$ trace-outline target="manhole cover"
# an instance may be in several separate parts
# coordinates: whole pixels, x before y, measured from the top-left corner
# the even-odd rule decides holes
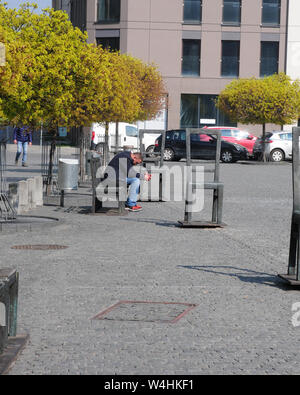
[[[42,244],[40,245],[22,245],[14,246],[10,247],[13,249],[24,250],[56,250],[69,248],[67,246],[57,245],[46,245]]]
[[[91,319],[98,320],[132,321],[154,322],[173,323],[176,322],[196,306],[195,304],[168,302],[158,302],[136,301],[121,301],[100,313]]]

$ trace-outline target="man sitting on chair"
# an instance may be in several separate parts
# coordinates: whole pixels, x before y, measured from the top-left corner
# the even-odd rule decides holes
[[[137,200],[140,189],[140,180],[143,179],[150,182],[151,175],[147,173],[136,173],[133,167],[137,165],[142,163],[142,157],[141,153],[133,153],[130,151],[124,151],[119,153],[110,161],[106,170],[104,174],[104,180],[109,181],[113,181],[118,185],[122,185],[126,184],[129,188],[128,197],[126,203],[126,209],[133,212],[137,212],[142,210],[141,206],[137,205]]]

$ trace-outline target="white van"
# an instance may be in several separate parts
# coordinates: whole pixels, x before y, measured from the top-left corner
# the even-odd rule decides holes
[[[119,149],[123,149],[127,146],[135,151],[140,150],[139,143],[139,131],[137,126],[133,124],[126,123],[120,122],[118,128],[118,145]],[[105,141],[105,125],[102,123],[93,123],[91,129],[91,150],[98,150],[97,145]],[[158,134],[144,134],[143,143],[147,152],[153,152],[155,145],[155,141],[158,136]],[[109,123],[109,151],[115,151],[116,145],[116,123]]]
[[[139,145],[138,133],[138,129],[136,125],[127,123],[120,122],[118,125],[118,146],[120,150],[127,146],[134,150],[137,150]],[[91,149],[97,149],[97,144],[105,142],[105,124],[101,123],[93,123],[91,127]],[[109,138],[109,150],[114,151],[116,147],[116,123],[110,123],[108,132]]]

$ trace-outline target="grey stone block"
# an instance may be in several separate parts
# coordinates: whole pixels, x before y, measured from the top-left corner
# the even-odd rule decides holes
[[[10,203],[16,212],[18,213],[19,202],[18,183],[19,182],[14,182],[16,183],[10,183],[9,185],[8,192],[8,196]]]
[[[17,214],[20,214],[29,210],[29,189],[27,180],[23,180],[18,182],[18,189],[19,203],[18,207]]]
[[[35,182],[33,178],[29,178],[28,180],[27,178],[28,190],[28,209],[33,209],[36,207],[35,200]]]
[[[35,183],[34,190],[34,202],[35,200],[36,207],[42,207],[43,205],[43,179],[41,176],[37,176],[35,177],[34,178]]]

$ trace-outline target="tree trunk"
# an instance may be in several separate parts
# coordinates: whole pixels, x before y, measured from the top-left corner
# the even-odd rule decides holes
[[[115,153],[117,154],[119,150],[119,124],[120,123],[116,122],[116,127],[115,142]]]
[[[107,166],[108,162],[109,150],[109,124],[107,121],[105,124],[105,136],[104,153],[104,166]]]
[[[85,136],[83,128],[80,128],[79,132],[79,136],[80,154],[80,177],[80,181],[83,182],[85,178],[86,173],[85,170],[85,165],[86,147],[86,136]]]
[[[51,142],[50,152],[49,157],[49,164],[48,171],[47,184],[47,188],[46,190],[47,196],[50,196],[51,192],[51,188],[53,181],[53,171],[54,159],[56,147],[56,133],[55,133]]]
[[[264,162],[268,161],[266,159],[266,141],[265,143],[266,139],[266,132],[265,123],[263,123],[263,127],[262,142],[262,161]]]

